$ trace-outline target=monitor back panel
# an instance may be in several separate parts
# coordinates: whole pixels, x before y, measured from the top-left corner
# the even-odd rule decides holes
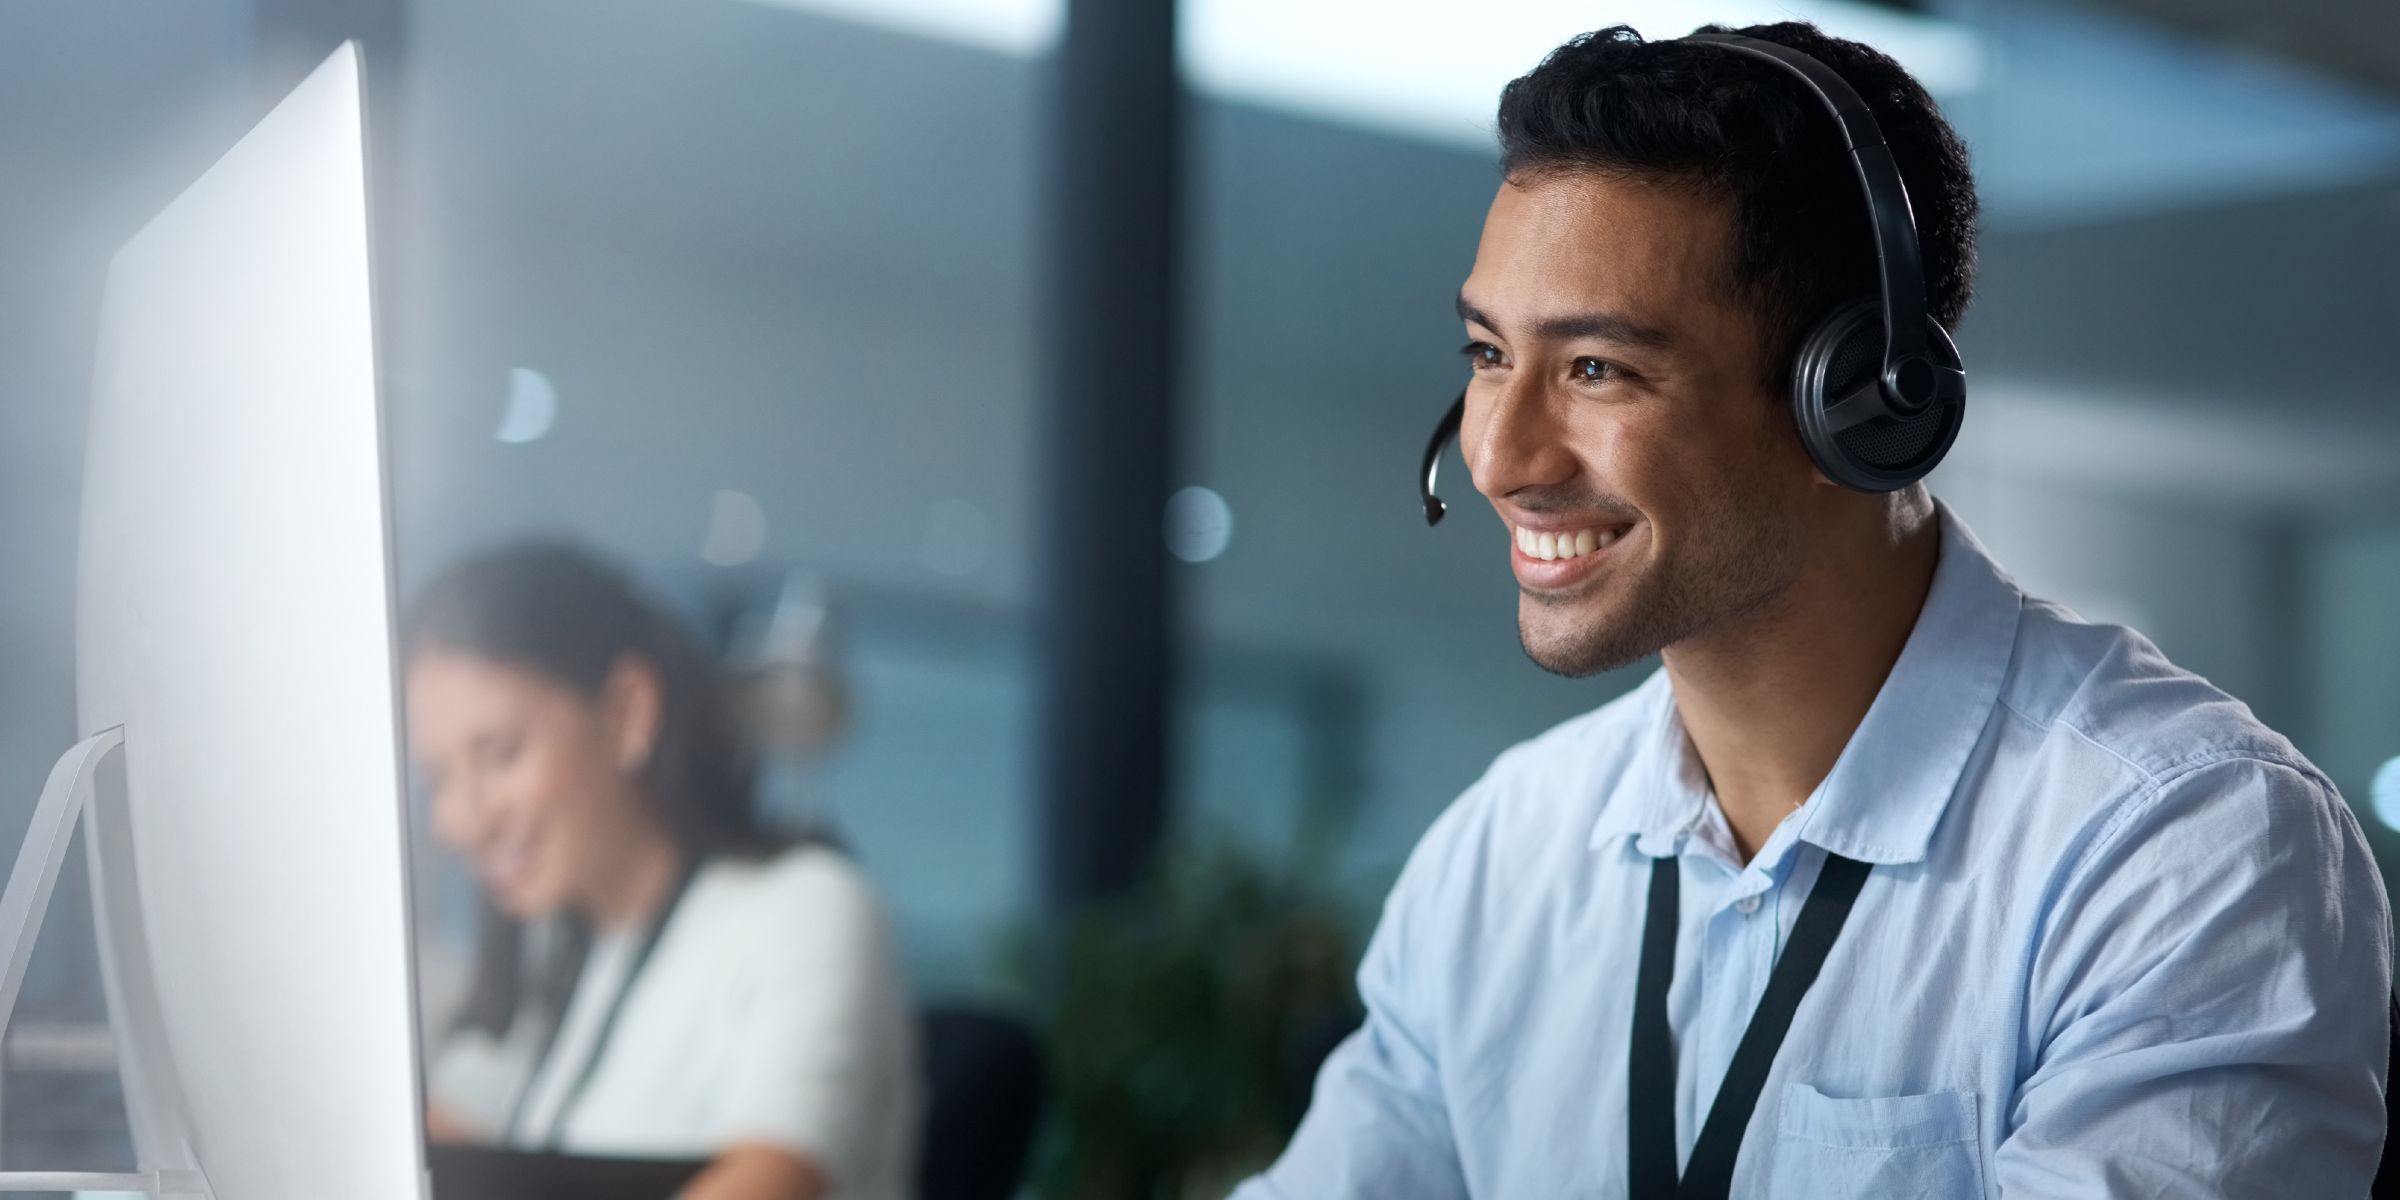
[[[387,517],[368,274],[368,232],[357,56],[346,46],[122,250],[110,274],[94,381],[78,591],[79,718],[85,733],[124,726],[124,777],[97,826],[118,831],[95,856],[114,1019],[128,1055],[172,1070],[129,1074],[141,1137],[178,1124],[217,1196],[242,1200],[415,1200],[423,1183],[395,704]]]

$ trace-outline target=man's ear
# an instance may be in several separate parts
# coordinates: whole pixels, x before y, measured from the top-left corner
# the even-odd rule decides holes
[[[635,774],[646,767],[655,748],[663,717],[663,683],[655,665],[644,657],[631,653],[621,656],[611,668],[599,697],[604,728],[615,762],[621,770]]]

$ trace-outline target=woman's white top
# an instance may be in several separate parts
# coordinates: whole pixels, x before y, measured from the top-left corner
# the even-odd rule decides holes
[[[596,939],[546,1060],[537,1062],[550,1031],[540,1013],[527,1010],[500,1040],[473,1030],[452,1034],[438,1050],[428,1076],[433,1101],[494,1143],[599,1155],[708,1158],[737,1141],[789,1148],[817,1165],[843,1200],[902,1200],[912,1194],[921,1101],[915,1013],[901,980],[890,931],[867,881],[842,855],[820,846],[800,846],[766,862],[712,861],[695,874],[644,965],[629,979],[644,931]]]

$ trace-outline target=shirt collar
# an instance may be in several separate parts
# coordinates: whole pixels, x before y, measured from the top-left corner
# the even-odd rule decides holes
[[[1639,850],[1654,857],[1675,854],[1681,837],[1699,823],[1711,795],[1705,772],[1691,746],[1675,706],[1669,677],[1662,667],[1643,684],[1632,701],[1643,710],[1625,778],[1634,786],[1603,806],[1592,833],[1592,847],[1626,836],[1636,836]]]
[[[2022,594],[1948,506],[1938,506],[1941,535],[1938,563],[1924,606],[1898,660],[1835,765],[1797,817],[1799,839],[1844,856],[1880,865],[1920,861],[1998,700],[2014,650]],[[1647,681],[1633,702],[1645,708],[1642,739],[1628,764],[1635,802],[1606,804],[1592,832],[1593,846],[1630,833],[1644,854],[1672,855],[1710,803],[1708,783],[1676,712],[1664,669]]]

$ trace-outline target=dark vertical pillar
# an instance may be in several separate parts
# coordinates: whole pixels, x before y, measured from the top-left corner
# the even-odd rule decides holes
[[[2309,574],[2313,536],[2303,522],[2285,515],[2262,523],[2252,535],[2259,552],[2258,600],[2266,671],[2257,695],[2242,697],[2264,722],[2293,741],[2304,754],[2315,752],[2321,727],[2320,715],[2312,709],[2311,669],[2317,660],[2309,609],[2311,601]]]
[[[1051,901],[1066,906],[1123,890],[1146,870],[1164,828],[1172,605],[1162,527],[1175,431],[1179,84],[1174,56],[1174,0],[1070,0],[1051,93],[1054,137],[1048,195],[1051,290],[1044,368],[1044,559],[1038,599],[1044,646],[1039,788],[1044,806],[1044,881]]]

